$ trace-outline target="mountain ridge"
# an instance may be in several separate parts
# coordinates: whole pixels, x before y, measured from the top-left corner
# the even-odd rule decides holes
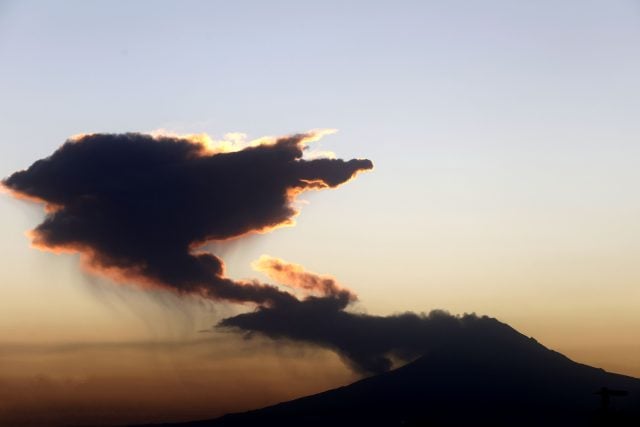
[[[508,325],[490,317],[478,317],[476,321],[469,322],[461,333],[454,334],[445,342],[413,361],[394,370],[360,380],[345,386],[260,409],[227,415],[216,419],[162,425],[166,427],[217,427],[258,425],[299,426],[414,426],[490,426],[553,426],[640,425],[640,379],[613,373],[576,362],[520,333]],[[603,407],[604,397],[596,393],[602,390],[625,390],[630,396],[609,398],[608,408]]]

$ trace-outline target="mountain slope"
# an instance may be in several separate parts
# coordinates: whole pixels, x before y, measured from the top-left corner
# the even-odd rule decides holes
[[[333,390],[250,412],[229,415],[213,420],[176,424],[183,427],[210,426],[220,427],[269,425],[286,426],[399,426],[404,425],[437,426],[537,426],[640,425],[640,380],[607,372],[574,362],[559,353],[550,350],[494,319],[483,318],[443,346],[398,369]],[[608,411],[601,410],[601,397],[594,393],[603,387],[630,392],[626,397],[612,397]]]

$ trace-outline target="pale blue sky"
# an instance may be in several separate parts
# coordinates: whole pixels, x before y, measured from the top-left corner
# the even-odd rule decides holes
[[[50,153],[70,135],[85,132],[149,131],[160,128],[183,133],[205,132],[215,137],[238,130],[254,137],[291,133],[316,128],[337,128],[341,131],[318,144],[342,157],[368,157],[377,168],[338,190],[309,195],[296,227],[234,244],[224,251],[231,275],[252,276],[248,263],[263,252],[308,266],[311,270],[334,275],[361,295],[361,309],[379,313],[437,308],[493,314],[553,345],[584,349],[587,341],[606,347],[639,342],[640,260],[640,199],[638,195],[640,140],[640,3],[636,1],[502,1],[142,2],[0,2],[0,175],[4,177]],[[47,319],[76,312],[82,316],[83,307],[95,307],[72,258],[57,257],[30,249],[22,233],[39,222],[39,210],[2,196],[0,201],[3,265],[0,311],[13,313],[0,319],[0,338],[28,334]],[[60,305],[33,304],[46,286],[48,302],[57,297]]]

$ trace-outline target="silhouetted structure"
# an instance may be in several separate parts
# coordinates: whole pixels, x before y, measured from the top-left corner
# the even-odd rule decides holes
[[[603,386],[600,390],[595,393],[601,396],[601,408],[603,412],[608,412],[610,404],[611,397],[615,397],[628,396],[629,392],[624,390],[613,390]]]

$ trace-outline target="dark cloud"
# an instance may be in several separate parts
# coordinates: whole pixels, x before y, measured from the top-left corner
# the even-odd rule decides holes
[[[370,160],[302,159],[305,143],[315,134],[299,134],[233,152],[210,152],[202,145],[188,139],[173,137],[155,137],[136,133],[87,135],[66,143],[49,157],[36,162],[26,170],[15,173],[3,181],[4,186],[16,194],[43,201],[47,206],[47,217],[32,233],[34,245],[53,250],[79,251],[88,266],[112,277],[163,286],[182,292],[199,293],[210,298],[270,305],[294,303],[298,299],[276,287],[255,282],[238,282],[225,277],[223,260],[212,254],[197,252],[197,246],[207,241],[234,238],[252,232],[263,231],[291,222],[296,212],[291,203],[297,194],[303,190],[335,187],[349,180],[359,172],[373,168]]]
[[[358,298],[355,294],[339,285],[333,277],[307,272],[302,266],[271,257],[263,257],[253,265],[277,282],[291,287],[308,296],[301,299],[275,286],[253,281],[236,281],[225,276],[223,261],[214,254],[198,251],[199,246],[208,241],[235,238],[251,232],[265,231],[290,222],[297,212],[291,205],[296,195],[305,190],[337,187],[373,165],[369,160],[303,159],[305,143],[319,135],[301,134],[282,138],[233,152],[215,152],[193,139],[132,134],[93,134],[68,141],[49,157],[36,162],[26,170],[14,173],[2,183],[15,194],[44,202],[48,211],[45,219],[32,233],[34,245],[48,249],[80,252],[87,266],[113,278],[140,282],[215,299],[256,303],[256,311],[223,320],[219,326],[233,330],[261,334],[274,339],[287,339],[315,344],[337,351],[357,372],[376,373],[391,369],[394,358],[408,360],[447,340],[463,328],[470,318],[457,318],[438,311],[425,316],[409,313],[386,317],[352,313],[345,309]]]
[[[302,266],[264,256],[253,265],[279,284],[287,285],[307,295],[303,300],[275,286],[253,281],[237,281],[226,277],[222,260],[213,254],[198,251],[198,246],[208,241],[235,238],[251,232],[265,231],[290,222],[297,212],[291,205],[296,195],[305,190],[337,187],[373,165],[369,160],[303,159],[304,142],[315,138],[313,134],[294,135],[232,152],[213,152],[195,140],[175,137],[156,137],[140,134],[94,134],[69,141],[49,157],[36,162],[26,170],[12,174],[2,183],[16,194],[44,202],[48,210],[45,219],[32,233],[34,244],[47,249],[79,251],[87,266],[116,279],[131,280],[215,299],[258,304],[256,311],[223,320],[219,326],[233,330],[261,334],[274,339],[285,339],[316,344],[336,351],[357,371],[369,373],[383,372],[391,368],[394,358],[409,360],[442,343],[463,329],[472,317],[458,318],[439,312],[423,315],[408,313],[385,317],[353,313],[345,310],[357,299],[355,294],[341,286],[332,277],[308,272]]]
[[[360,373],[382,373],[392,368],[394,358],[407,361],[424,354],[430,350],[456,340],[467,328],[479,319],[476,315],[453,316],[441,311],[433,311],[428,315],[409,313],[387,316],[376,316],[345,311],[350,299],[328,296],[323,297],[309,297],[303,301],[294,301],[288,304],[274,307],[262,307],[253,312],[242,314],[223,320],[217,327],[234,331],[244,331],[250,334],[257,333],[275,339],[285,339],[315,344],[338,352],[351,367]]]

